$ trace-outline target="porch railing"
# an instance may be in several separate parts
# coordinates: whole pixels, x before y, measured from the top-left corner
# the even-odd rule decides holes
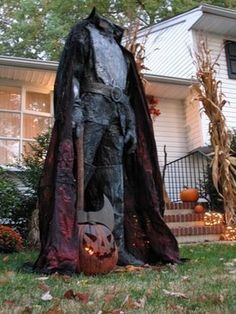
[[[200,151],[196,151],[169,163],[165,165],[164,178],[165,185],[168,195],[172,202],[180,202],[180,192],[184,187],[188,187],[197,188],[199,191],[200,197],[207,200],[207,194],[205,190],[203,182],[207,173],[210,162],[211,159],[206,155]]]

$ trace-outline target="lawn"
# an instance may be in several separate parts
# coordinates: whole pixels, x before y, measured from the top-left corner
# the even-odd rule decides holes
[[[205,244],[185,245],[180,246],[182,256],[191,260],[181,265],[169,265],[143,269],[125,268],[119,268],[107,275],[92,277],[87,277],[81,274],[73,277],[63,276],[55,274],[50,277],[25,273],[19,270],[21,265],[27,261],[34,261],[37,256],[37,252],[24,251],[18,254],[0,254],[0,313],[46,313],[50,314],[75,313],[113,314],[126,313],[152,313],[159,314],[178,313],[231,314],[236,313],[236,243],[218,243],[214,244],[204,243]]]

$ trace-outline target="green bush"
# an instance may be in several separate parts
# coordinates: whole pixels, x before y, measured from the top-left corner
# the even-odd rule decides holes
[[[0,223],[10,226],[17,230],[24,236],[26,236],[28,223],[34,206],[32,202],[31,196],[27,193],[23,194],[18,187],[19,183],[13,179],[13,176],[9,174],[5,169],[0,168]]]
[[[19,169],[14,175],[8,171],[0,168],[0,224],[5,224],[18,230],[24,238],[27,238],[29,230],[29,224],[33,210],[36,208],[38,187],[49,142],[50,134],[50,130],[49,130],[35,138],[35,143],[31,144],[31,152],[23,156],[23,162],[15,166]],[[19,186],[19,180],[21,183]]]
[[[37,198],[37,194],[39,182],[42,173],[44,162],[47,152],[51,134],[51,130],[50,129],[47,131],[42,133],[42,134],[35,138],[35,142],[31,144],[30,143],[31,151],[31,152],[27,154],[23,155],[23,161],[21,169],[23,170],[21,174],[21,178],[24,183],[30,190],[32,194],[35,198]]]

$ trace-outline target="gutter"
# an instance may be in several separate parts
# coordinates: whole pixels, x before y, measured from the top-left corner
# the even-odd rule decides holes
[[[176,85],[189,86],[193,84],[193,83],[197,83],[197,80],[195,79],[188,79],[173,77],[166,76],[162,76],[150,74],[144,74],[144,78],[149,81],[153,82],[166,83]]]
[[[233,19],[236,19],[236,10],[226,8],[215,6],[204,4],[200,6],[200,10],[204,13],[208,13],[213,14],[217,16],[220,16]]]
[[[37,60],[25,58],[14,57],[2,56],[0,54],[0,65],[5,66],[20,67],[25,68],[36,69],[52,71],[56,71],[58,66],[58,62],[54,61],[47,61]]]

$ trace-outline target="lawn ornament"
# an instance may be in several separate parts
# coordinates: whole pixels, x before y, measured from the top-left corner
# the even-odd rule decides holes
[[[112,233],[109,228],[102,224],[80,224],[79,227],[78,237],[79,245],[79,254],[78,267],[77,271],[78,273],[82,272],[87,275],[91,275],[108,273],[110,271],[115,267],[118,259],[118,251]]]

